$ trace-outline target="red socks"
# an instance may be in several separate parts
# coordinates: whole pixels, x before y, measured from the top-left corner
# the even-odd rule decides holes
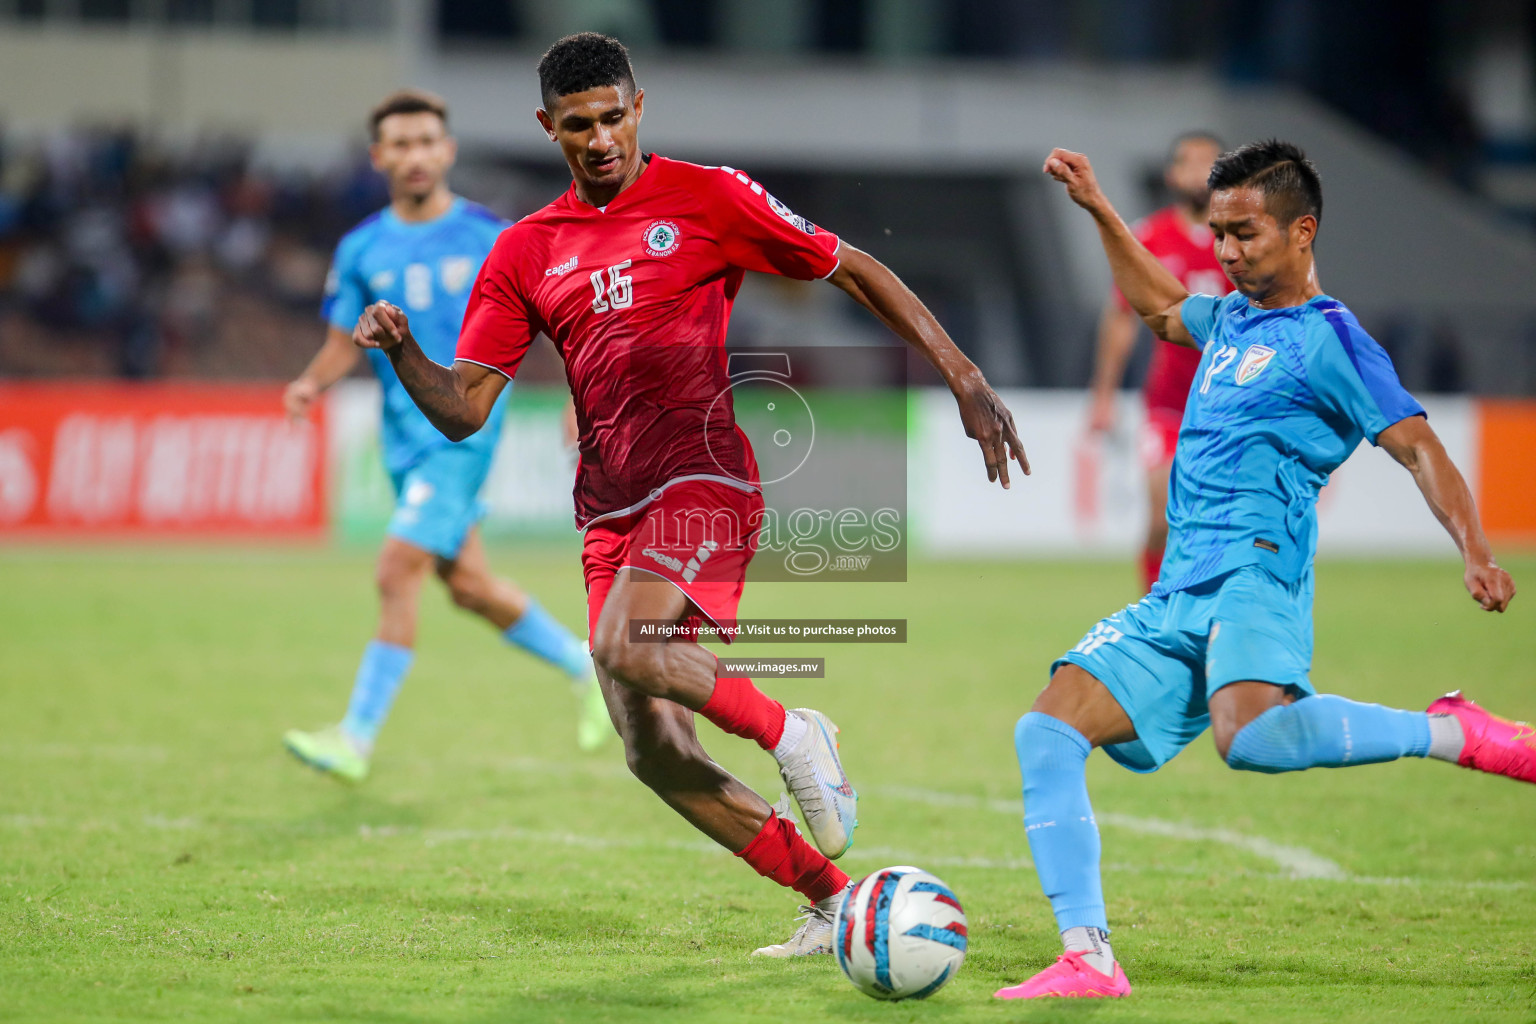
[[[814,903],[840,892],[849,882],[849,877],[804,839],[793,822],[770,811],[766,822],[756,837],[736,855],[761,875],[801,893]],[[785,712],[783,705],[765,695],[746,677],[717,678],[713,693],[699,713],[726,732],[754,740],[765,750],[773,750],[783,735]]]
[[[725,732],[754,740],[763,749],[773,751],[783,734],[785,710],[782,704],[766,696],[748,678],[740,677],[717,678],[714,691],[699,713]]]
[[[1153,585],[1159,577],[1161,564],[1164,552],[1162,548],[1147,548],[1142,550],[1141,559],[1142,580],[1144,587],[1144,593],[1149,593]]]
[[[818,902],[840,892],[850,881],[849,877],[803,838],[793,822],[771,811],[761,831],[737,856],[747,863],[761,875],[803,894],[812,902]]]

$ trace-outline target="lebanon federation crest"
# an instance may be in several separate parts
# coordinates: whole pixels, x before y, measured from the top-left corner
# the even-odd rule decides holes
[[[1276,353],[1275,349],[1259,344],[1253,344],[1246,350],[1236,372],[1235,383],[1240,386],[1248,384],[1260,375],[1272,360]]]
[[[652,257],[664,257],[676,251],[680,242],[677,224],[666,220],[657,220],[648,225],[643,236],[646,254]]]

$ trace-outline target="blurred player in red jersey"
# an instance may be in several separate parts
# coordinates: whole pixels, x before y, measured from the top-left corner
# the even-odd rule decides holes
[[[1192,132],[1179,136],[1170,147],[1163,180],[1176,202],[1146,217],[1133,228],[1137,238],[1193,294],[1225,295],[1232,289],[1214,253],[1212,234],[1207,224],[1210,194],[1206,179],[1223,148],[1220,141],[1206,132]],[[1152,354],[1144,386],[1147,419],[1141,443],[1142,459],[1147,476],[1149,511],[1148,530],[1141,562],[1144,590],[1149,591],[1158,577],[1168,530],[1165,513],[1169,475],[1188,393],[1201,353],[1154,338]],[[1118,290],[1113,291],[1100,319],[1089,428],[1097,434],[1110,430],[1115,423],[1115,399],[1142,324]]]
[[[383,349],[418,407],[450,439],[479,430],[538,332],[550,336],[564,360],[577,416],[580,457],[575,493],[594,658],[610,711],[634,774],[688,821],[764,875],[805,895],[811,903],[792,938],[756,951],[778,957],[830,953],[832,917],[849,878],[831,862],[851,845],[857,798],[840,763],[832,721],[812,709],[787,710],[744,678],[717,677],[718,658],[694,641],[701,619],[727,631],[733,626],[763,504],[752,446],[734,422],[724,341],[731,305],[747,270],[832,282],[866,307],[935,365],[956,397],[965,429],[981,446],[989,478],[1008,486],[1008,458],[1029,470],[1008,409],[914,294],[878,261],[795,214],[744,173],[644,154],[636,140],[644,104],[623,45],[604,35],[584,33],[559,40],[540,60],[541,127],[561,148],[574,180],[566,194],[503,232],[476,281],[451,369],[431,362],[412,337],[403,312],[384,302],[366,308],[353,335],[359,345]],[[773,753],[819,852],[767,802],[712,761],[694,734],[694,712]],[[642,632],[648,623],[682,631],[666,642]]]

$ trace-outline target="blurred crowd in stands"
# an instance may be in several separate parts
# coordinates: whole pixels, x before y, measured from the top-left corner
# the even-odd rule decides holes
[[[127,130],[81,130],[25,144],[0,142],[0,376],[283,376],[295,371],[318,342],[317,310],[332,246],[347,228],[388,201],[382,183],[361,154],[329,172],[265,172],[254,166],[247,146],[235,140],[212,138],[188,147],[162,148]]]
[[[0,378],[71,377],[283,379],[299,372],[323,339],[319,305],[332,251],[345,231],[389,202],[383,179],[372,170],[362,149],[325,171],[265,168],[243,141],[221,137],[167,149],[126,130],[79,130],[24,143],[0,141]],[[857,311],[838,302],[831,289],[808,289],[794,282],[770,281],[746,290],[733,321],[733,339],[752,343],[803,343],[808,334],[830,344],[868,343],[873,327]],[[519,168],[492,161],[465,160],[453,171],[454,188],[509,217],[528,213],[557,195],[570,181],[563,167]],[[564,375],[553,349],[540,342],[525,363],[519,378],[560,384]]]

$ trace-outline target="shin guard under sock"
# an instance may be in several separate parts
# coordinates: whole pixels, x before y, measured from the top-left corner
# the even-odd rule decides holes
[[[804,839],[792,821],[770,811],[768,818],[758,835],[736,855],[761,875],[803,894],[812,902],[819,902],[841,891],[849,882],[849,877]]]
[[[1020,719],[1015,730],[1015,744],[1022,775],[1026,833],[1041,885],[1050,900],[1060,931],[1082,926],[1096,927],[1107,934],[1108,929],[1099,869],[1102,846],[1086,788],[1086,761],[1092,746],[1076,729],[1049,715],[1033,711]]]

